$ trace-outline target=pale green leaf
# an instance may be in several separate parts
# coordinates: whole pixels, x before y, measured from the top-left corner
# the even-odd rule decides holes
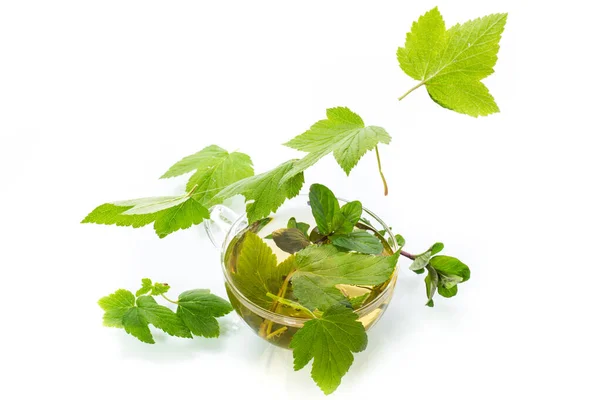
[[[312,125],[310,129],[302,134],[297,136],[285,144],[286,146],[309,153],[301,160],[294,165],[283,177],[282,182],[286,181],[314,164],[323,157],[333,152],[334,157],[343,170],[348,174],[366,152],[375,148],[378,143],[390,144],[391,138],[383,128],[375,126],[366,126],[360,116],[345,107],[336,107],[327,110],[327,119],[321,120]]]
[[[435,8],[419,18],[412,26],[411,30],[407,35],[404,48],[398,48],[397,57],[403,71],[426,86],[430,96],[436,102],[446,108],[475,117],[488,115],[499,111],[497,105],[487,89],[480,81],[494,72],[500,40],[508,14],[494,14],[455,25],[447,31],[443,19],[436,7]]]
[[[117,206],[130,207],[130,208],[123,212],[123,215],[128,215],[151,214],[179,205],[187,200],[187,195],[182,195],[180,196],[168,196],[144,198],[122,201],[112,203]]]
[[[216,203],[213,199],[216,194],[227,186],[242,179],[252,176],[254,173],[252,166],[252,162],[249,156],[243,153],[235,152],[230,153],[220,147],[215,145],[211,145],[196,153],[184,158],[172,166],[161,178],[169,178],[193,171],[195,172],[188,181],[186,188],[188,192],[195,188],[194,194],[194,198],[202,204],[208,207]]]
[[[327,310],[321,318],[308,321],[293,337],[289,347],[293,349],[294,363],[294,369],[299,370],[304,367],[314,358],[311,373],[313,379],[325,394],[330,394],[340,385],[342,377],[346,374],[354,360],[353,354],[365,350],[368,341],[364,326],[357,321],[358,317],[352,310],[342,306],[337,306]]]
[[[192,226],[200,223],[205,219],[210,218],[210,214],[207,208],[198,202],[193,198],[188,198],[185,202],[166,210],[159,215],[155,221],[154,228],[157,234],[161,238],[163,238],[171,233],[181,229],[186,229]]]
[[[131,208],[131,206],[126,207],[113,205],[115,204],[106,203],[97,207],[80,222],[83,223],[93,223],[106,225],[129,226],[136,228],[142,227],[154,222],[158,216],[162,215],[162,212],[152,214],[134,215],[123,215],[124,212]]]
[[[243,195],[247,201],[246,210],[249,222],[253,222],[257,220],[268,216],[271,212],[275,212],[283,203],[286,199],[290,199],[298,195],[304,183],[304,177],[303,173],[296,173],[287,180],[282,183],[282,177],[290,171],[298,161],[296,160],[290,160],[269,171],[262,174],[246,178],[236,182],[228,186],[216,195],[215,201],[220,201],[239,194]]]
[[[114,293],[102,298],[98,301],[98,305],[105,311],[103,318],[103,324],[108,327],[113,327],[122,328],[123,326],[122,320],[124,315],[131,308],[135,306],[135,297],[129,290],[119,289]]]
[[[138,296],[144,295],[148,293],[152,290],[153,285],[151,279],[147,278],[143,278],[142,280],[142,284],[141,288],[137,291],[136,291],[135,295]]]
[[[162,238],[180,229],[186,229],[201,222],[210,217],[208,209],[199,203],[193,197],[186,197],[185,201],[170,208],[165,209],[149,214],[138,214],[128,215],[124,213],[135,207],[130,205],[126,206],[119,206],[112,204],[103,204],[92,211],[81,223],[93,223],[109,225],[140,227],[154,222],[154,228],[158,236]],[[128,203],[128,201],[119,203]]]
[[[469,79],[463,79],[452,77],[444,77],[435,80],[427,84],[427,90],[430,96],[436,103],[445,108],[475,117],[480,116],[486,116],[500,111],[494,99],[487,88],[483,83]]]

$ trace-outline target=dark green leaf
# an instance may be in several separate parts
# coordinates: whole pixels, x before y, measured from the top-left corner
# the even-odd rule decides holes
[[[319,232],[317,227],[314,227],[309,236],[309,240],[313,243],[316,243],[321,241],[327,235],[324,235]]]
[[[309,195],[311,210],[317,224],[318,229],[321,234],[326,235],[330,234],[337,228],[336,223],[336,217],[339,213],[340,209],[338,201],[330,189],[320,184],[313,184],[310,188]]]
[[[431,266],[437,271],[442,274],[449,276],[453,275],[461,277],[463,279],[462,282],[468,281],[470,277],[470,271],[467,265],[466,265],[459,260],[453,257],[445,256],[434,256],[430,261]]]
[[[293,217],[289,219],[287,226],[287,228],[295,228],[299,229],[308,239],[309,235],[308,231],[310,227],[310,225],[309,224],[302,222],[297,222],[295,218]]]
[[[366,254],[381,254],[383,251],[383,245],[379,239],[365,231],[355,231],[350,233],[341,235],[336,234],[330,238],[332,243],[337,246],[348,250],[355,251]]]
[[[455,296],[457,294],[458,288],[457,286],[453,286],[453,287],[448,289],[441,285],[439,285],[438,288],[438,294],[442,296],[448,298]]]
[[[395,236],[396,242],[398,245],[400,249],[404,247],[405,243],[405,239],[401,235],[397,234]]]
[[[282,250],[288,253],[293,254],[301,250],[310,245],[310,242],[307,238],[303,232],[296,228],[290,228],[288,229],[280,229],[273,232],[272,235],[273,239],[278,247]]]
[[[344,204],[340,209],[340,215],[336,217],[336,226],[334,230],[338,233],[348,233],[352,232],[355,226],[358,222],[362,214],[362,204],[358,201],[354,201]]]

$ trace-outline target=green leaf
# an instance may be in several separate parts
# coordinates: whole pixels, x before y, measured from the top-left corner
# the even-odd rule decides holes
[[[286,146],[309,153],[283,176],[282,183],[314,164],[323,157],[333,152],[335,159],[347,175],[366,152],[375,148],[378,143],[390,144],[391,138],[383,128],[375,126],[365,126],[362,118],[344,106],[327,109],[327,119],[316,122],[309,130],[287,142]]]
[[[397,263],[399,253],[389,256],[379,256],[342,252],[332,245],[323,245],[321,246],[311,246],[297,253],[295,258],[297,270],[292,277],[294,292],[301,304],[313,309],[325,310],[332,305],[341,302],[348,304],[347,300],[342,300],[340,291],[333,286],[340,284],[367,285],[377,285],[383,283],[389,279],[393,272]]]
[[[323,235],[319,232],[318,227],[314,227],[309,236],[309,240],[313,243],[317,243],[327,236],[325,235]]]
[[[298,173],[293,175],[283,183],[281,178],[291,170],[298,161],[296,160],[290,160],[280,165],[272,170],[262,174],[246,178],[229,185],[215,196],[215,201],[220,201],[239,194],[243,195],[247,201],[246,210],[249,222],[253,222],[257,220],[268,216],[271,212],[275,212],[283,203],[286,199],[290,199],[298,195],[304,183],[304,177],[303,173]]]
[[[211,145],[196,153],[184,158],[172,166],[160,179],[168,178],[195,171],[188,181],[186,188],[188,192],[192,190],[196,187],[194,194],[194,198],[203,205],[208,206],[216,204],[213,198],[216,194],[229,185],[242,179],[253,176],[254,172],[251,159],[248,155],[238,152],[229,153],[220,147],[215,145]]]
[[[396,234],[395,237],[396,242],[398,245],[400,249],[404,247],[405,243],[405,240],[402,235],[398,234]]]
[[[156,283],[152,286],[151,295],[154,296],[160,295],[168,292],[170,288],[169,284],[156,282]]]
[[[311,374],[313,379],[325,394],[330,394],[340,385],[341,379],[349,369],[354,359],[353,354],[365,350],[368,341],[364,326],[357,320],[359,316],[351,310],[340,305],[327,310],[321,318],[308,321],[303,326],[293,337],[289,347],[293,349],[294,363],[294,369],[299,370],[304,367],[314,358]]]
[[[444,249],[444,244],[440,242],[436,242],[435,244],[430,247],[429,251],[430,251],[432,255],[434,255],[440,252]]]
[[[92,211],[81,223],[95,223],[108,225],[129,226],[136,228],[147,225],[154,222],[154,229],[159,237],[163,238],[169,234],[180,229],[186,229],[201,222],[210,217],[208,209],[199,203],[193,198],[186,195],[184,201],[176,204],[175,206],[148,214],[126,214],[129,210],[136,209],[132,203],[141,199],[118,202],[114,204],[103,204]],[[139,208],[136,212],[144,210],[150,210],[150,208]],[[130,204],[128,205],[114,205],[117,204]]]
[[[438,271],[437,270],[439,278],[438,288],[451,289],[454,287],[456,287],[459,283],[463,282],[463,278],[459,276],[453,275],[446,275]]]
[[[302,222],[297,222],[295,218],[296,217],[293,217],[289,219],[287,226],[289,228],[295,228],[299,229],[308,239],[309,235],[308,231],[310,227],[310,225],[309,224]]]
[[[345,204],[340,208],[340,212],[341,216],[338,220],[339,227],[336,229],[336,233],[348,233],[352,232],[356,224],[358,223],[363,211],[362,205],[360,201],[353,201]]]
[[[236,265],[236,270],[231,272],[231,278],[236,287],[248,300],[265,309],[270,309],[273,300],[267,296],[267,293],[278,293],[279,289],[282,285],[285,277],[294,268],[294,263],[285,261],[277,266],[277,259],[271,248],[257,235],[251,232],[245,232]]]
[[[197,289],[183,292],[179,296],[178,301],[177,314],[193,335],[208,337],[219,337],[219,326],[216,318],[226,315],[233,310],[230,304],[225,300],[211,293],[207,290]]]
[[[435,244],[430,247],[427,251],[417,256],[413,262],[408,268],[413,271],[418,273],[423,273],[422,271],[425,267],[430,261],[431,257],[436,254],[443,250],[444,244],[440,242],[436,242]],[[421,272],[417,272],[417,271],[421,271]]]
[[[124,215],[123,213],[133,207],[117,206],[108,202],[97,207],[80,222],[83,223],[93,223],[106,225],[129,226],[136,228],[145,226],[155,221],[158,216],[162,214],[162,212],[152,214],[134,215]]]
[[[458,290],[458,286],[454,286],[450,288],[447,288],[439,284],[438,289],[438,293],[442,296],[448,298],[450,298],[456,295]]]
[[[144,198],[122,201],[115,202],[114,205],[122,207],[130,207],[125,211],[123,213],[123,215],[128,215],[151,214],[176,206],[186,201],[188,197],[186,193],[185,195],[175,196],[168,196]]]
[[[342,235],[337,234],[331,237],[331,240],[333,244],[344,249],[366,254],[381,254],[383,251],[383,245],[379,239],[365,231],[355,231],[350,233]]]
[[[101,298],[98,302],[99,306],[105,311],[103,318],[103,322],[104,326],[110,327],[123,328],[123,317],[129,309],[135,306],[135,297],[129,290],[120,289],[112,294]]]
[[[192,226],[200,223],[205,219],[210,218],[210,214],[207,208],[200,204],[193,198],[188,198],[187,201],[165,211],[156,219],[154,226],[155,231],[160,238],[164,238],[171,233],[181,229],[186,229]]]
[[[470,270],[467,265],[466,265],[459,260],[453,257],[445,256],[435,256],[430,260],[430,264],[437,272],[446,276],[457,276],[462,278],[462,282],[467,282],[470,278]]]
[[[353,297],[349,299],[351,305],[354,310],[359,309],[370,295],[371,293],[368,292],[360,296]]]
[[[351,303],[344,294],[326,279],[318,276],[308,275],[303,275],[297,273],[293,275],[293,283],[294,294],[298,299],[301,304],[311,310],[326,310],[333,306],[342,305],[347,307],[351,307]]]
[[[428,264],[431,257],[431,251],[426,252],[415,257],[415,259],[408,268],[412,271],[419,271],[425,268],[426,265]]]
[[[169,334],[169,335],[186,338],[192,338],[191,332],[186,326],[177,314],[176,314],[170,309],[156,303],[155,299],[149,296],[142,296],[137,299],[137,305],[139,308],[139,313],[147,322]]]
[[[334,231],[338,226],[339,221],[336,217],[340,211],[339,203],[332,191],[323,185],[317,184],[312,184],[309,193],[310,206],[318,228],[320,233],[324,235],[327,235]]]
[[[475,117],[487,115],[499,111],[494,99],[480,80],[492,74],[496,63],[500,40],[508,14],[494,14],[456,25],[447,30],[443,19],[436,7],[419,18],[412,26],[411,30],[407,35],[404,48],[399,48],[397,54],[398,60],[403,71],[426,86],[429,94],[434,101],[446,108]]]
[[[427,306],[432,307],[434,306],[433,297],[435,295],[438,283],[438,274],[434,269],[427,265],[428,274],[425,278],[425,283],[427,296],[428,300],[426,304]]]
[[[142,280],[142,284],[141,288],[137,291],[136,290],[135,296],[139,296],[144,295],[148,293],[152,290],[153,285],[151,279],[147,278],[143,278]]]
[[[288,229],[281,229],[277,230],[272,233],[272,237],[278,247],[282,250],[288,253],[293,254],[303,249],[311,244],[303,232],[296,228],[290,228]]]
[[[149,293],[153,296],[162,294],[167,293],[170,288],[169,284],[163,283],[157,283],[159,282],[153,284],[151,279],[147,278],[142,278],[142,287],[136,292],[136,296],[145,295]]]
[[[149,322],[145,317],[139,307],[132,307],[125,313],[122,320],[123,326],[126,332],[132,335],[140,340],[140,341],[151,344],[154,344],[155,342],[148,326]]]

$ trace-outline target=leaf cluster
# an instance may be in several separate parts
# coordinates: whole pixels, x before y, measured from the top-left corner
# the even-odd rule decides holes
[[[195,335],[210,338],[219,337],[219,326],[216,318],[223,316],[232,311],[231,305],[223,299],[210,293],[208,289],[198,289],[186,291],[180,294],[177,301],[169,301],[177,305],[176,313],[166,306],[158,304],[152,296],[164,296],[169,289],[169,285],[162,283],[154,283],[146,277],[142,281],[142,287],[134,294],[126,289],[119,289],[113,293],[100,299],[97,304],[105,311],[103,318],[103,324],[108,327],[121,328],[144,343],[155,344],[149,325],[152,325],[170,335],[185,338],[191,338]]]

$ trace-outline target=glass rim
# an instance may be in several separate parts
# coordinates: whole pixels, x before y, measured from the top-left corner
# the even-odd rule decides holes
[[[225,256],[230,239],[236,227],[247,218],[243,213],[239,218],[234,221],[225,236],[221,250],[221,264],[224,277],[228,288],[234,296],[242,305],[262,318],[267,319],[279,324],[296,327],[300,327],[313,318],[303,318],[288,316],[265,309],[251,301],[242,293],[241,293],[232,280],[227,270],[225,263]],[[396,283],[398,271],[398,265],[396,265],[388,284],[377,297],[367,304],[353,311],[361,318],[379,307],[385,300],[388,293],[394,289]],[[395,238],[388,225],[375,214],[367,208],[363,207],[363,213],[367,214],[379,223],[392,239],[390,246],[395,253],[398,249],[398,245]],[[341,198],[337,198],[337,200],[348,204],[348,200]],[[303,193],[295,197],[308,197],[308,194]]]

